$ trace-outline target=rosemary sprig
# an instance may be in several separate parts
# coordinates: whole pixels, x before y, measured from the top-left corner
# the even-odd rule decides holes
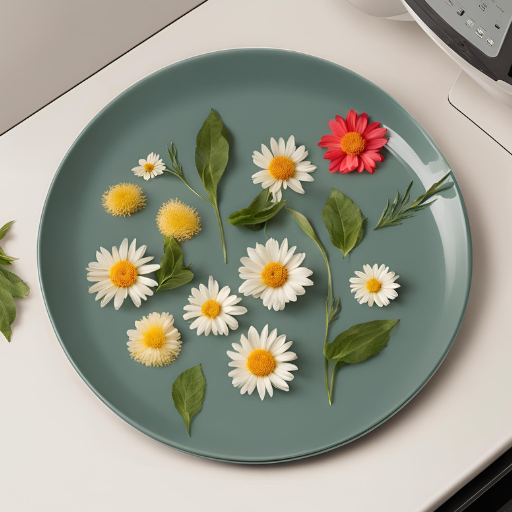
[[[453,182],[441,186],[451,173],[451,170],[440,180],[432,185],[424,194],[420,196],[414,201],[410,203],[410,190],[414,181],[411,181],[401,199],[398,190],[394,201],[390,206],[389,198],[383,212],[374,230],[384,227],[401,225],[403,220],[413,217],[415,213],[426,208],[435,202],[437,198],[427,202],[432,196],[453,186]]]
[[[172,174],[180,179],[187,187],[192,192],[197,196],[206,202],[211,205],[212,203],[206,198],[200,194],[191,187],[187,181],[185,177],[181,166],[177,158],[178,154],[177,149],[171,140],[171,148],[168,147],[167,150],[171,161],[172,169],[166,165],[166,171]]]

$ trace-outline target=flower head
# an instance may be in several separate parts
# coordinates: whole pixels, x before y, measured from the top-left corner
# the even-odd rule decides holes
[[[375,263],[372,268],[370,265],[363,265],[364,272],[356,271],[356,277],[350,279],[351,292],[355,294],[355,298],[361,304],[367,303],[371,308],[374,302],[380,307],[389,305],[391,300],[394,300],[398,295],[396,289],[401,286],[394,282],[400,277],[393,272],[388,272],[390,268],[383,265],[379,266]]]
[[[142,189],[137,185],[129,183],[121,183],[112,187],[102,195],[102,204],[106,211],[114,216],[129,216],[145,207],[146,197],[143,193]]]
[[[131,357],[135,360],[147,366],[160,367],[168,365],[175,361],[181,350],[181,335],[174,326],[174,317],[168,313],[161,314],[154,312],[135,322],[136,330],[128,330],[127,333],[129,340],[127,344]]]
[[[263,169],[252,176],[253,182],[256,184],[261,183],[264,189],[268,188],[273,195],[274,202],[279,202],[282,198],[282,193],[281,188],[286,189],[288,186],[297,193],[305,194],[300,181],[314,181],[314,178],[309,174],[316,170],[316,166],[312,165],[310,161],[304,161],[308,154],[304,145],[296,148],[294,136],[290,136],[286,144],[283,138],[280,138],[278,143],[273,137],[270,141],[271,152],[266,145],[261,144],[261,153],[257,151],[253,151],[253,162],[259,167]]]
[[[184,320],[195,319],[190,326],[191,329],[197,329],[197,335],[204,333],[207,337],[212,331],[214,335],[228,335],[229,329],[234,330],[238,329],[238,321],[232,316],[242,315],[247,312],[246,307],[236,306],[242,299],[234,295],[230,295],[230,289],[227,285],[219,291],[219,286],[217,280],[216,282],[211,275],[209,278],[208,287],[202,284],[198,288],[192,288],[191,293],[193,294],[188,298],[190,304],[183,307],[187,312],[184,316]]]
[[[297,354],[287,351],[293,343],[292,341],[286,342],[286,335],[277,336],[277,328],[269,334],[267,324],[259,335],[254,327],[250,327],[247,338],[242,334],[241,339],[241,344],[231,344],[236,352],[228,351],[228,355],[232,360],[228,365],[236,369],[229,372],[228,376],[233,378],[233,386],[239,388],[242,395],[246,393],[251,394],[256,388],[262,401],[266,392],[273,397],[273,386],[284,391],[289,391],[287,381],[293,380],[294,376],[290,372],[298,369],[296,365],[289,363],[297,358]]]
[[[247,248],[248,257],[243,257],[240,261],[244,266],[239,268],[240,276],[245,281],[238,290],[246,296],[251,295],[257,298],[261,297],[266,308],[278,311],[284,309],[287,302],[296,302],[297,296],[305,294],[304,286],[309,286],[314,283],[307,277],[312,276],[312,271],[304,267],[299,266],[305,258],[305,253],[294,254],[296,247],[288,248],[288,242],[286,238],[281,245],[275,239],[269,239],[265,246],[256,243],[256,248]]]
[[[139,159],[139,166],[132,168],[132,170],[136,176],[142,177],[146,180],[162,174],[166,167],[159,155],[152,152],[148,155],[147,159]]]
[[[323,158],[331,161],[329,168],[330,172],[348,173],[357,170],[360,174],[364,169],[373,174],[376,167],[376,162],[384,162],[384,157],[379,153],[383,146],[387,143],[387,139],[383,138],[388,129],[381,127],[379,122],[368,123],[368,115],[364,113],[358,116],[354,110],[350,110],[346,119],[338,115],[328,123],[333,134],[323,136],[317,146],[328,148]]]
[[[134,239],[128,248],[128,238],[124,238],[119,249],[114,246],[111,253],[102,247],[96,253],[97,261],[89,263],[87,280],[96,283],[89,288],[89,293],[97,293],[96,302],[101,299],[102,308],[114,298],[114,306],[117,311],[129,294],[135,306],[140,307],[141,299],[146,300],[147,296],[152,296],[153,292],[149,287],[157,286],[158,282],[143,276],[159,269],[159,264],[146,265],[154,257],[143,257],[147,247],[143,246],[136,248],[136,240]]]
[[[166,236],[172,236],[179,242],[190,239],[198,233],[201,229],[201,220],[196,210],[177,199],[175,199],[163,204],[158,213],[156,219],[158,228],[161,233]]]

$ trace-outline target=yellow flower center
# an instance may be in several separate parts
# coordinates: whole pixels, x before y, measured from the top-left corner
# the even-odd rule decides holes
[[[138,186],[130,183],[122,183],[110,187],[110,189],[103,194],[103,205],[106,211],[114,216],[129,216],[145,207],[146,197],[143,193],[142,189]]]
[[[295,165],[293,161],[289,158],[284,156],[277,156],[272,159],[269,165],[268,170],[272,177],[278,180],[287,180],[293,176],[295,171]]]
[[[273,356],[269,352],[265,350],[259,349],[260,350],[255,350],[250,353],[247,359],[247,368],[252,374],[257,376],[262,377],[266,376],[273,372],[275,365],[275,361]]]
[[[156,349],[160,348],[164,345],[165,339],[165,334],[160,326],[153,326],[143,333],[143,337],[142,338],[147,347]]]
[[[364,150],[366,145],[366,140],[362,136],[362,135],[356,132],[347,132],[343,137],[341,141],[341,149],[348,155],[356,156],[361,154]]]
[[[280,287],[284,285],[287,279],[288,273],[286,268],[279,263],[273,262],[267,264],[263,269],[261,274],[261,278],[266,286],[276,288]]]
[[[212,319],[219,315],[221,309],[220,306],[217,301],[213,300],[207,300],[203,305],[201,309],[202,314],[208,318]]]
[[[154,170],[154,164],[148,163],[147,162],[144,166],[144,168],[145,172],[150,173]]]
[[[367,290],[372,293],[374,293],[378,292],[381,288],[381,284],[377,279],[373,278],[372,278],[367,281],[366,286]]]
[[[115,286],[123,288],[131,286],[136,281],[137,277],[137,270],[135,266],[127,260],[123,260],[116,263],[112,266],[110,270],[109,275],[111,281]]]
[[[201,220],[196,210],[177,199],[175,200],[170,200],[161,207],[156,218],[158,228],[161,233],[166,236],[170,236],[175,237],[176,241],[181,242],[190,239],[198,233],[201,229]]]

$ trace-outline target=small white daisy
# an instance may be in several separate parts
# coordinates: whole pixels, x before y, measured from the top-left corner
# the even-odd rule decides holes
[[[372,268],[370,265],[363,265],[364,272],[356,271],[355,274],[359,277],[350,278],[351,293],[355,293],[355,298],[361,304],[367,303],[371,308],[374,302],[380,307],[389,305],[390,301],[394,299],[398,296],[396,289],[401,286],[394,282],[400,277],[393,272],[388,272],[390,268],[383,265],[379,266],[375,263]]]
[[[299,266],[305,258],[305,253],[294,254],[296,247],[288,248],[288,239],[283,240],[281,247],[275,239],[269,239],[265,246],[256,243],[256,248],[247,248],[249,257],[242,257],[240,261],[244,266],[239,268],[240,276],[245,281],[238,290],[246,296],[251,295],[257,298],[261,297],[263,303],[270,311],[271,307],[276,311],[283,310],[288,302],[296,302],[297,296],[305,294],[304,286],[310,286],[314,284],[308,277],[312,275],[312,271],[307,268]]]
[[[89,288],[89,293],[97,293],[95,301],[101,300],[101,308],[108,304],[114,297],[114,306],[117,311],[129,294],[135,306],[140,307],[141,299],[146,300],[147,296],[152,296],[153,292],[149,287],[158,285],[158,282],[143,276],[147,274],[154,272],[160,268],[159,264],[145,265],[155,257],[143,257],[147,247],[146,245],[136,248],[136,240],[134,239],[128,248],[128,238],[125,238],[118,249],[114,246],[111,253],[102,247],[96,253],[97,261],[89,263],[87,279],[95,284]]]
[[[227,351],[228,356],[233,360],[228,365],[236,369],[229,372],[228,376],[233,378],[233,386],[239,388],[242,395],[247,393],[251,395],[256,386],[260,397],[263,401],[266,390],[271,398],[273,394],[273,387],[286,391],[290,390],[286,381],[292,381],[294,377],[290,372],[298,369],[296,365],[288,362],[297,359],[297,354],[287,351],[293,343],[292,341],[286,342],[286,335],[277,336],[277,328],[269,334],[267,324],[263,329],[260,336],[255,328],[251,326],[248,333],[248,337],[241,335],[241,345],[234,343],[232,345],[236,352]]]
[[[168,365],[175,361],[181,350],[181,335],[174,326],[174,317],[168,313],[161,314],[154,312],[135,322],[136,330],[128,330],[127,333],[129,340],[127,344],[131,357],[135,360],[147,366],[160,367]]]
[[[142,177],[146,180],[148,180],[155,177],[155,176],[163,174],[166,167],[159,155],[152,152],[148,155],[147,159],[139,159],[139,166],[132,168],[132,170],[136,176]]]
[[[273,195],[273,202],[281,201],[282,197],[281,187],[286,190],[288,186],[294,191],[301,194],[305,193],[300,181],[306,181],[310,182],[315,180],[310,174],[316,170],[316,166],[309,161],[303,160],[307,157],[308,153],[304,145],[296,148],[294,135],[291,135],[286,144],[283,138],[280,138],[278,143],[273,137],[270,141],[271,151],[263,143],[261,146],[261,153],[257,151],[253,151],[253,160],[254,164],[263,169],[252,176],[253,182],[255,184],[261,183],[264,189],[268,188]]]
[[[199,289],[195,288],[191,290],[192,295],[188,299],[190,304],[184,307],[186,312],[183,318],[187,320],[195,318],[189,329],[197,329],[197,335],[204,333],[207,337],[212,331],[214,335],[228,335],[229,329],[234,330],[238,328],[238,321],[232,316],[242,315],[247,312],[247,308],[237,305],[242,299],[235,295],[230,295],[230,287],[226,286],[219,291],[219,286],[217,281],[211,276],[209,278],[208,287],[202,284],[199,285]]]

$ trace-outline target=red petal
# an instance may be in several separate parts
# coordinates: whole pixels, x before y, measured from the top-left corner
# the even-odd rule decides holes
[[[344,135],[349,131],[345,120],[344,118],[338,115],[336,115],[335,118],[336,120],[341,126],[344,131],[343,135]]]
[[[364,159],[360,158],[359,166],[358,166],[357,170],[360,174],[364,169],[364,165],[365,165],[363,160]]]
[[[371,159],[375,161],[380,162],[384,161],[384,157],[379,153],[370,151],[368,152],[366,152],[365,150],[364,155]]]
[[[361,134],[364,134],[368,124],[368,117],[367,113],[362,113],[358,118],[356,122],[355,129],[355,131]]]
[[[320,141],[318,144],[319,147],[340,147],[341,142],[341,138],[339,136],[335,135],[326,135],[322,136]]]
[[[344,131],[343,127],[336,121],[332,121],[331,119],[328,123],[330,128],[334,135],[335,135],[341,138],[345,135],[346,131]]]
[[[345,155],[345,154],[342,149],[338,147],[339,148],[333,148],[328,150],[324,155],[324,159],[327,159],[332,160],[336,158],[339,158]]]
[[[373,122],[369,124],[366,130],[364,135],[365,135],[370,132],[380,127],[380,122]]]
[[[375,162],[370,158],[368,158],[366,154],[362,153],[364,154],[360,155],[361,159],[364,161],[365,169],[372,174],[376,166]]]
[[[365,148],[366,151],[376,150],[380,150],[387,142],[387,139],[381,138],[377,138],[379,139],[371,139],[366,143]]]
[[[367,140],[372,140],[377,138],[381,138],[386,134],[387,130],[386,128],[379,128],[373,130],[369,132],[367,131],[364,137]]]
[[[347,167],[350,171],[354,170],[358,167],[359,163],[359,157],[357,156],[351,155],[347,155]]]
[[[347,115],[347,127],[349,132],[354,132],[357,118],[357,114],[354,110],[350,110],[348,114]]]

